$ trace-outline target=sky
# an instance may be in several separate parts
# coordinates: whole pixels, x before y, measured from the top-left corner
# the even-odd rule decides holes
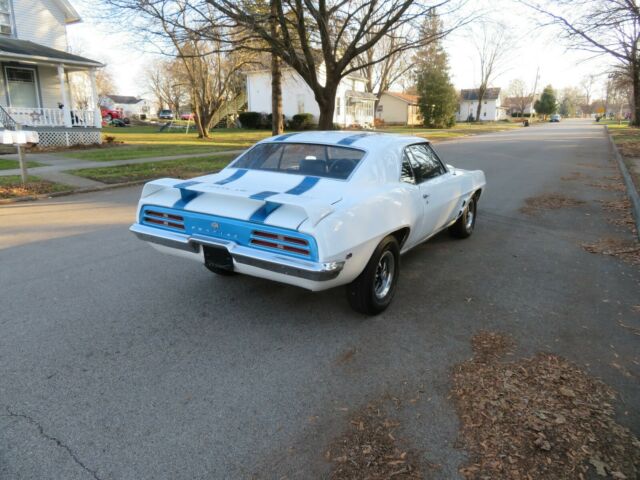
[[[524,80],[532,89],[536,74],[539,70],[538,92],[549,83],[558,89],[579,85],[580,81],[588,75],[599,75],[604,79],[608,62],[603,58],[592,59],[587,53],[567,49],[554,31],[536,28],[536,22],[527,8],[511,0],[469,0],[467,5],[468,13],[483,11],[486,17],[506,24],[515,45],[509,52],[500,73],[493,81],[491,86],[507,88],[511,80],[518,78]],[[147,94],[145,84],[145,66],[153,61],[154,55],[140,42],[136,41],[135,34],[126,31],[118,32],[114,26],[101,20],[96,13],[100,0],[71,1],[84,19],[82,24],[68,26],[69,42],[74,52],[105,63],[116,82],[117,94],[141,96]],[[473,37],[477,23],[449,35],[443,44],[449,56],[452,80],[457,89],[477,87],[479,68]],[[596,96],[601,93],[597,89]]]

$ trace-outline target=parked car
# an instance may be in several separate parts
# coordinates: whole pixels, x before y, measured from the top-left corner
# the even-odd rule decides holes
[[[138,206],[137,220],[130,228],[133,233],[162,251],[188,256],[204,264],[210,270],[221,275],[241,273],[285,283],[315,291],[346,285],[348,299],[353,309],[366,314],[377,314],[386,309],[394,296],[400,271],[399,256],[446,228],[456,238],[470,237],[475,227],[478,200],[485,185],[485,175],[481,170],[467,171],[443,163],[427,140],[423,138],[366,132],[334,132],[289,133],[263,140],[241,155],[221,172],[186,181],[167,178],[151,181],[144,186]]]
[[[122,119],[124,115],[120,112],[116,110],[105,108],[101,108],[101,115],[104,120],[108,122],[114,119]]]
[[[561,115],[557,114],[552,114],[550,118],[550,122],[554,123],[555,122],[560,122],[561,118]]]
[[[183,120],[189,120],[193,121],[194,119],[194,114],[192,113],[184,113],[180,115],[180,119]]]
[[[163,109],[158,112],[158,118],[161,119],[166,119],[170,120],[174,118],[174,115],[172,111],[171,110]]]

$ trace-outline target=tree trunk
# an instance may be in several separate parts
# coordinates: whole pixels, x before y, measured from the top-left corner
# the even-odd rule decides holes
[[[316,100],[320,109],[320,118],[318,118],[318,130],[333,130],[333,113],[336,107],[336,94],[338,90],[338,84],[332,85],[327,84],[323,90],[321,96],[316,95]],[[347,108],[346,104],[343,108]]]
[[[282,105],[282,83],[281,60],[273,49],[271,53],[272,99],[272,135],[278,135],[284,132],[284,127]],[[270,23],[271,35],[276,39],[278,35],[276,15],[277,17],[277,0],[271,0],[271,8],[270,12],[271,16]]]
[[[280,61],[279,57],[272,52],[271,66],[272,82],[272,135],[278,135],[284,132],[282,100],[282,90],[281,86],[282,76]]]
[[[478,90],[478,103],[475,121],[477,122],[480,121],[481,112],[483,99],[486,92],[486,87],[482,86],[480,86]]]
[[[210,138],[209,130],[211,126],[211,123],[213,116],[206,108],[200,108],[195,111],[194,122],[198,130],[198,138],[206,139]]]
[[[632,126],[640,127],[640,64],[634,61],[631,68],[633,87],[633,117],[631,123]]]

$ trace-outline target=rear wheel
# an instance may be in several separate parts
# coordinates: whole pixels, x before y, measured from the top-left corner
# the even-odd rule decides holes
[[[347,288],[347,298],[352,308],[357,311],[369,315],[377,315],[386,309],[392,301],[395,291],[400,269],[399,261],[400,257],[400,250],[397,240],[392,236],[388,236],[377,246],[370,260],[362,273]]]
[[[475,194],[468,201],[465,209],[459,219],[449,229],[450,234],[454,237],[459,238],[468,238],[473,232],[475,225],[477,209],[477,198]]]

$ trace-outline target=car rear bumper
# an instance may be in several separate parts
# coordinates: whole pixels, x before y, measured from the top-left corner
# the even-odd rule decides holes
[[[276,273],[314,281],[326,281],[335,279],[340,273],[344,266],[344,262],[333,262],[321,263],[292,258],[274,253],[266,252],[242,246],[232,241],[198,235],[191,235],[168,231],[135,223],[130,227],[130,231],[134,233],[141,240],[193,253],[199,253],[202,246],[206,246],[226,249],[236,263],[246,265]]]

